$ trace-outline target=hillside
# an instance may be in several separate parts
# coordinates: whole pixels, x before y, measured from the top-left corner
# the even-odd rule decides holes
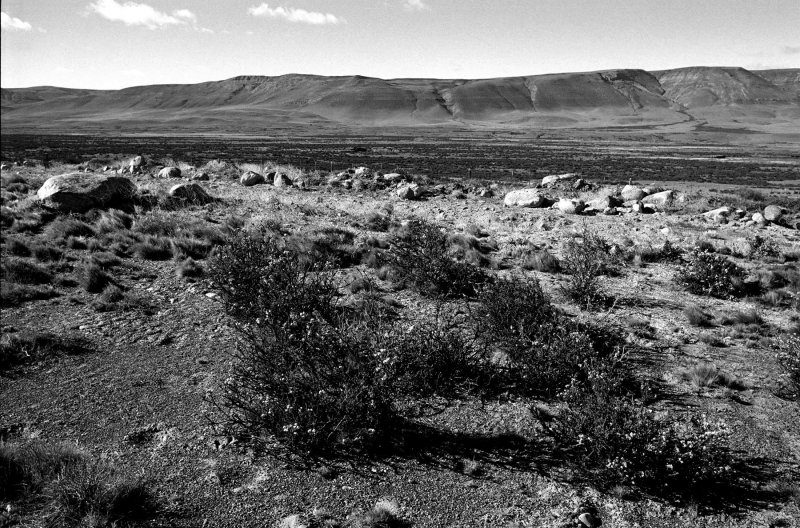
[[[694,67],[656,72],[631,69],[472,80],[462,79],[382,79],[359,76],[332,77],[292,74],[275,77],[247,76],[189,85],[160,85],[132,87],[119,90],[90,90],[49,87],[1,89],[3,132],[39,131],[198,132],[231,132],[254,133],[285,128],[347,126],[357,127],[474,126],[504,128],[595,128],[629,126],[693,128],[708,125],[773,132],[796,131],[800,125],[800,69],[753,72],[740,68]]]

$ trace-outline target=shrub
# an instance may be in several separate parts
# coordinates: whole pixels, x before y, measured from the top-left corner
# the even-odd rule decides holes
[[[33,284],[42,284],[51,283],[53,279],[52,274],[45,268],[35,263],[17,258],[9,258],[3,259],[2,266],[2,280],[10,283]]]
[[[607,241],[597,234],[585,229],[581,237],[572,239],[567,242],[562,263],[565,272],[569,274],[568,282],[561,288],[569,298],[580,305],[590,308],[605,300],[605,296],[599,277],[613,270],[613,263],[610,256],[610,246]]]
[[[95,235],[95,231],[90,225],[83,221],[71,216],[67,216],[57,218],[46,227],[44,231],[44,235],[47,239],[54,240],[66,240],[71,237],[90,237]]]
[[[80,463],[85,455],[73,446],[65,444],[50,444],[38,441],[24,444],[0,442],[0,499],[12,500],[25,495],[38,495],[50,481],[54,479],[66,467]]]
[[[718,386],[727,387],[739,390],[745,387],[731,375],[719,370],[717,366],[712,363],[701,362],[681,371],[681,378],[690,383],[699,389],[709,387]]]
[[[207,257],[211,251],[213,246],[209,241],[194,238],[180,237],[173,240],[173,254],[178,258],[182,258],[203,259]]]
[[[686,263],[681,267],[676,276],[676,281],[688,291],[700,295],[709,295],[721,298],[731,298],[741,295],[744,291],[744,270],[724,256],[703,251],[694,251],[689,255]]]
[[[756,235],[749,241],[751,250],[749,256],[752,259],[766,260],[775,259],[781,256],[781,250],[774,240],[765,238],[758,235]]]
[[[0,372],[7,371],[18,365],[39,361],[51,357],[57,357],[63,355],[76,355],[85,353],[90,349],[88,344],[84,339],[67,336],[61,336],[43,332],[38,333],[6,334],[0,341]]]
[[[170,239],[161,237],[148,236],[145,240],[134,245],[133,250],[134,254],[138,257],[145,260],[167,260],[173,257],[173,247]]]
[[[202,265],[198,263],[190,257],[178,263],[176,269],[176,273],[179,278],[195,278],[203,276],[204,272]]]
[[[297,233],[287,238],[286,246],[310,264],[319,265],[328,265],[339,268],[348,267],[357,263],[360,259],[353,244],[355,233],[347,230],[333,227],[316,229],[306,233]]]
[[[122,211],[114,209],[109,209],[111,210],[101,212],[99,217],[95,223],[95,228],[99,234],[113,233],[130,229],[133,224],[133,217],[130,215]]]
[[[109,283],[113,280],[100,266],[93,262],[88,261],[80,264],[76,270],[79,284],[89,293],[99,293],[103,291]]]
[[[690,305],[684,308],[683,312],[690,324],[697,327],[708,327],[712,326],[712,321],[711,317],[697,306],[695,305]]]
[[[732,325],[736,324],[745,325],[763,325],[765,322],[759,311],[755,308],[750,308],[745,310],[740,310],[727,314],[722,317],[721,322],[724,325]]]
[[[43,244],[34,244],[31,248],[34,258],[41,262],[46,262],[57,261],[62,258],[63,254],[61,250],[51,246]]]
[[[20,240],[15,238],[13,238],[8,241],[7,246],[7,251],[12,255],[23,257],[27,257],[31,255],[31,250],[27,244]]]
[[[546,250],[537,250],[539,251],[528,252],[523,258],[521,266],[523,269],[549,273],[556,273],[561,271],[561,265],[556,257]]]
[[[560,415],[553,429],[556,441],[598,488],[603,489],[619,485],[633,485],[650,492],[666,495],[696,496],[706,493],[705,488],[724,476],[729,467],[729,456],[725,440],[726,432],[720,424],[710,424],[696,416],[684,421],[669,421],[659,418],[638,400],[628,397],[612,396],[600,391],[572,391],[567,397],[569,408]]]
[[[50,286],[34,286],[23,284],[19,284],[2,281],[0,284],[0,302],[6,307],[17,306],[27,301],[49,299],[59,294]]]
[[[365,216],[364,220],[364,224],[367,229],[374,231],[384,232],[388,230],[391,224],[391,218],[387,215],[377,211],[372,211]]]
[[[449,255],[450,244],[447,237],[438,226],[416,219],[409,222],[393,239],[389,259],[401,279],[408,282],[422,294],[430,296],[471,296],[476,294],[476,288],[488,280],[486,275],[474,265],[458,261]]]

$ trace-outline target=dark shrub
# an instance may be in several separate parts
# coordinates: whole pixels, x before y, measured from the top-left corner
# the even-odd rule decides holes
[[[712,326],[712,322],[711,317],[698,307],[695,305],[686,306],[683,311],[688,321],[692,326],[703,327],[707,327]]]
[[[52,274],[45,268],[39,265],[29,261],[17,258],[6,258],[2,264],[2,280],[10,283],[33,284],[42,284],[51,283],[53,279]]]
[[[24,242],[15,238],[13,238],[8,241],[6,248],[7,247],[8,252],[12,255],[23,257],[27,257],[31,255],[31,250],[28,245]]]
[[[114,209],[106,211],[102,211],[99,218],[95,221],[95,227],[98,233],[104,234],[108,233],[112,233],[125,230],[130,229],[133,223],[133,217],[127,213]]]
[[[729,298],[741,295],[744,290],[744,270],[724,256],[704,251],[695,251],[688,255],[687,263],[681,267],[676,276],[676,281],[688,291],[700,295],[709,295],[722,298]]]
[[[449,255],[450,243],[448,238],[439,227],[422,220],[412,220],[393,238],[390,254],[390,260],[400,278],[408,282],[423,295],[438,296],[472,296],[476,294],[476,288],[488,280],[486,274],[474,265],[454,259]]]
[[[134,254],[138,257],[145,260],[167,260],[173,257],[173,248],[171,240],[167,238],[148,236],[144,241],[134,245],[133,250]]]
[[[58,296],[58,294],[51,286],[34,286],[23,284],[19,284],[3,281],[0,284],[0,300],[3,306],[16,306],[31,300],[43,300]]]
[[[549,273],[557,273],[561,271],[561,265],[556,257],[546,250],[538,250],[536,251],[529,252],[523,257],[521,266],[523,269]]]
[[[176,269],[176,273],[179,278],[196,278],[204,275],[204,270],[202,265],[198,263],[190,257],[178,263]]]
[[[173,254],[178,258],[182,258],[203,259],[207,257],[213,248],[212,244],[206,240],[184,237],[180,237],[173,240]]]
[[[83,221],[71,216],[67,216],[58,218],[52,222],[45,228],[44,233],[46,238],[54,241],[61,240],[66,240],[71,237],[90,237],[95,235],[95,231],[90,225]]]
[[[80,264],[76,269],[78,281],[82,288],[91,293],[101,293],[112,280],[110,276],[98,265],[93,262],[89,261]]]
[[[796,395],[800,395],[800,334],[788,334],[778,341],[778,360],[785,371]]]
[[[49,245],[37,244],[31,247],[34,258],[41,262],[60,261],[64,253],[61,250]]]

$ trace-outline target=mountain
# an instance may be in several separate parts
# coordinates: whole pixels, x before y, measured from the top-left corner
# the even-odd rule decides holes
[[[44,87],[1,89],[2,132],[33,131],[69,132],[260,133],[290,129],[323,129],[347,127],[406,127],[563,128],[644,127],[681,130],[710,126],[767,131],[800,131],[800,69],[749,71],[742,68],[714,67],[691,67],[652,72],[633,69],[482,79],[382,79],[359,76],[324,76],[291,74],[274,77],[242,76],[226,80],[187,85],[152,85],[113,90],[91,90]]]

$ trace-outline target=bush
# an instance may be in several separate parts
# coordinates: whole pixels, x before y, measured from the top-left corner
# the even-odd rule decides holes
[[[10,370],[19,365],[39,361],[51,357],[57,357],[63,355],[76,355],[86,353],[89,349],[89,345],[84,339],[67,336],[61,336],[44,332],[40,333],[6,334],[0,341],[0,373]]]
[[[381,443],[394,422],[387,363],[379,351],[375,351],[371,334],[364,326],[348,322],[336,305],[337,290],[326,267],[306,260],[286,247],[271,231],[264,229],[259,233],[239,233],[209,264],[209,276],[221,295],[227,313],[236,320],[244,338],[236,353],[237,359],[232,374],[225,382],[220,405],[229,426],[242,434],[257,437],[270,434],[290,449],[302,452],[326,451],[370,446]]]
[[[95,235],[95,231],[90,225],[83,221],[71,216],[57,218],[46,227],[44,231],[44,235],[47,239],[54,240],[66,240],[71,237],[90,237]]]
[[[676,276],[676,281],[689,292],[700,295],[708,295],[721,298],[731,298],[741,295],[744,291],[744,270],[724,256],[704,251],[693,251],[688,257],[687,262],[681,267]]]
[[[561,265],[556,257],[546,250],[541,250],[528,253],[523,258],[521,266],[523,269],[549,273],[556,273],[561,271]]]
[[[2,264],[2,277],[3,281],[11,283],[30,284],[42,284],[51,283],[53,279],[52,274],[45,268],[32,262],[16,258],[6,258]]]
[[[569,408],[560,415],[554,428],[554,436],[559,444],[598,488],[605,489],[620,485],[633,485],[650,492],[666,495],[697,496],[708,492],[705,488],[724,476],[729,469],[729,457],[725,439],[726,432],[721,425],[707,423],[698,418],[672,422],[659,418],[637,399],[623,396],[613,396],[600,391],[573,391],[567,397]]]
[[[179,262],[176,268],[176,273],[179,278],[195,278],[203,276],[204,272],[202,265],[198,263],[190,257],[180,262]]]
[[[698,307],[695,305],[690,305],[684,308],[683,312],[690,324],[697,327],[708,327],[712,326],[712,320],[710,316]]]
[[[133,217],[127,213],[114,209],[101,212],[99,217],[95,223],[95,227],[98,233],[104,234],[108,233],[112,233],[125,230],[130,229],[133,224]]]
[[[390,261],[401,279],[409,283],[421,293],[428,296],[472,296],[476,294],[476,288],[487,281],[487,276],[480,269],[469,263],[457,261],[449,255],[450,243],[447,237],[438,226],[422,220],[412,220],[394,237],[390,251]]]
[[[112,282],[112,278],[96,263],[90,261],[81,263],[76,270],[79,284],[89,293],[99,293],[103,291],[108,284]]]
[[[565,272],[569,275],[567,284],[561,287],[565,294],[572,300],[582,306],[590,308],[604,301],[606,297],[603,290],[599,277],[613,270],[613,264],[610,256],[611,247],[605,239],[585,228],[581,237],[572,239],[567,242],[562,263]]]
[[[23,284],[19,284],[3,281],[0,284],[0,301],[5,307],[17,306],[27,301],[49,299],[59,295],[51,286],[34,286]]]
[[[48,245],[36,244],[31,249],[35,259],[41,262],[46,262],[57,261],[61,259],[63,255],[62,251],[54,247]]]
[[[681,378],[690,383],[699,389],[709,387],[718,386],[727,387],[738,390],[744,389],[743,385],[731,375],[719,370],[717,366],[711,363],[700,362],[682,371],[681,372]]]
[[[143,242],[138,243],[133,246],[133,251],[136,256],[145,260],[156,260],[158,261],[171,259],[173,255],[173,246],[170,239],[161,237],[148,236]]]
[[[31,250],[27,244],[20,240],[15,238],[13,238],[8,241],[7,246],[7,250],[11,255],[23,257],[27,257],[31,255]]]

